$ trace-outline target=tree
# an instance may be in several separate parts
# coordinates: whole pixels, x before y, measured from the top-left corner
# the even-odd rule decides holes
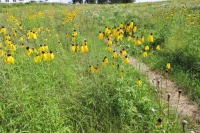
[[[102,4],[107,2],[107,0],[98,0],[97,2],[98,4]]]
[[[96,3],[96,0],[86,0],[87,3],[92,4]]]

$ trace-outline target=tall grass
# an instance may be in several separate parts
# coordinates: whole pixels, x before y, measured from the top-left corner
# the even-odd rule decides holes
[[[27,5],[4,5],[0,9],[8,13],[2,12],[1,17],[1,24],[6,27],[7,33],[11,35],[11,40],[17,47],[16,53],[12,54],[16,62],[13,65],[5,63],[2,56],[0,59],[0,94],[1,98],[0,107],[0,131],[3,132],[136,132],[160,132],[167,129],[169,132],[180,131],[181,125],[179,121],[175,121],[175,114],[171,108],[169,117],[166,115],[168,106],[163,103],[159,105],[156,98],[154,90],[143,75],[132,67],[128,65],[123,64],[123,60],[118,58],[115,62],[115,67],[112,66],[112,53],[105,50],[106,41],[102,41],[98,40],[98,32],[104,30],[105,26],[113,27],[121,22],[128,22],[134,18],[140,27],[144,21],[139,19],[140,14],[133,16],[131,11],[140,12],[135,9],[141,5],[84,5],[86,6],[79,5],[75,6],[54,4],[29,4]],[[41,44],[46,44],[53,52],[55,56],[54,61],[43,61],[37,64],[33,60],[37,53],[34,53],[29,56],[26,55],[26,48],[22,48],[22,43],[27,47],[34,48],[38,50]],[[89,53],[74,53],[70,51],[71,43],[71,36],[74,29],[76,29],[78,34],[75,43],[81,45],[85,39],[88,41]],[[26,36],[29,29],[37,32],[37,39],[27,39]],[[101,67],[97,75],[89,70],[89,65],[96,66],[99,63]],[[118,48],[113,48],[116,50],[126,48],[127,41],[123,40]],[[104,56],[108,57],[109,62],[105,68],[101,66]],[[5,35],[1,34],[1,46],[4,50],[5,41]],[[123,71],[123,77],[120,77],[120,73],[117,67],[118,63],[120,67],[120,71]],[[157,125],[158,118],[162,118],[161,127]],[[143,83],[140,86],[136,85],[139,77]],[[20,43],[19,39],[21,35],[24,35],[24,41]],[[24,27],[21,31],[19,28],[19,23]],[[16,29],[17,35],[12,35]],[[174,122],[171,126],[168,122]],[[10,53],[11,50],[4,51]],[[129,54],[131,50],[127,49]],[[110,10],[114,10],[113,14]],[[68,37],[65,36],[68,32]]]

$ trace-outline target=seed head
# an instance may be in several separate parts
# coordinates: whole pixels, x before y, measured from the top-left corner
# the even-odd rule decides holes
[[[158,118],[158,122],[161,123],[162,123],[162,118]]]
[[[186,122],[188,121],[184,120],[182,122],[183,127],[188,123]]]
[[[182,92],[181,88],[180,90],[179,88],[178,93],[181,94]]]
[[[169,92],[167,95],[167,100],[169,101],[171,94]]]

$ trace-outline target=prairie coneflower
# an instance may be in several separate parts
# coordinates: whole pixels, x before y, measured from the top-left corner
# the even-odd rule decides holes
[[[105,58],[102,63],[102,66],[105,67],[107,63],[106,64]]]
[[[148,41],[150,42],[154,42],[153,35],[153,33],[151,33],[148,37]]]
[[[22,24],[19,25],[19,26],[20,31],[21,30],[23,29]]]
[[[126,50],[123,48],[122,51],[122,56],[126,56],[127,54]]]
[[[72,36],[76,37],[78,35],[76,30],[74,30],[72,34]]]
[[[149,46],[147,44],[144,49],[147,51],[149,50]]]
[[[143,43],[145,39],[144,40],[144,35],[142,35],[140,39],[141,43]]]
[[[170,62],[169,62],[166,64],[166,68],[169,69],[171,68]]]
[[[6,61],[6,63],[10,64],[14,64],[14,58],[10,55],[12,54],[7,54]]]
[[[0,57],[3,56],[5,52],[4,51],[1,47],[0,49]]]
[[[112,45],[112,40],[108,38],[107,41],[107,45]]]
[[[115,51],[113,51],[112,57],[115,58],[117,58],[117,52]]]
[[[156,47],[156,50],[160,50],[160,46],[159,43]]]
[[[2,34],[6,35],[6,29],[3,25],[0,31],[0,33],[4,33]]]
[[[42,58],[41,60],[41,57],[37,54],[35,58],[34,57],[34,62],[37,63],[41,62]]]
[[[140,45],[141,43],[141,42],[137,36],[135,42],[136,45]]]
[[[101,40],[103,40],[104,36],[102,32],[100,30],[99,32],[98,39]]]
[[[23,35],[21,35],[19,39],[20,42],[23,42]]]
[[[95,66],[94,72],[97,73],[98,73],[99,69],[100,69],[100,65],[98,63],[96,68]]]
[[[107,64],[108,63],[108,59],[105,55],[104,60]]]
[[[129,25],[130,25],[130,28],[133,28],[134,23],[132,19]]]
[[[128,37],[128,41],[130,41],[132,39],[130,34]]]
[[[75,47],[75,52],[78,52],[79,50],[79,45],[77,43]]]
[[[94,72],[95,70],[94,66],[90,65],[89,67],[91,72]]]
[[[125,64],[129,64],[129,60],[127,56],[125,56],[124,62]]]
[[[88,52],[89,50],[86,42],[83,47],[84,47],[84,52]]]
[[[80,47],[80,52],[82,52],[83,54],[84,50],[84,46],[82,44]]]
[[[142,53],[142,57],[147,57],[147,52],[145,51]]]
[[[75,45],[73,43],[71,46],[71,52],[73,52],[74,54],[75,50]]]
[[[29,56],[31,55],[32,51],[29,47],[26,47],[26,55]]]
[[[107,51],[111,51],[112,49],[110,45],[108,44],[107,43],[106,49]]]
[[[54,59],[54,54],[51,50],[49,54],[49,59],[50,61]]]
[[[44,48],[43,45],[40,45],[39,50],[38,50],[41,54],[43,50],[44,52]]]
[[[140,86],[141,84],[141,80],[139,78],[137,81],[137,85]]]
[[[72,36],[72,42],[75,42],[75,36]]]
[[[158,118],[157,124],[157,128],[161,128],[162,126],[162,118]]]
[[[45,44],[44,43],[43,49],[46,53],[48,50],[48,46]]]
[[[46,52],[43,51],[42,53],[43,57],[43,61],[45,61],[49,60],[49,54],[50,53]]]
[[[135,24],[133,28],[134,34],[137,30],[137,26]]]

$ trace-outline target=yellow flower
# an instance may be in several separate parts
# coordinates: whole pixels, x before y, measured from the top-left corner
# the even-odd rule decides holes
[[[133,29],[134,33],[137,31],[137,26],[135,25]]]
[[[34,62],[37,63],[41,62],[42,59],[41,56],[37,55],[36,56],[34,59]]]
[[[72,34],[72,36],[76,37],[77,35],[77,33],[75,29]]]
[[[111,51],[112,49],[108,43],[106,49],[107,51]]]
[[[104,67],[108,64],[104,61],[106,60],[103,60],[102,65]]]
[[[122,51],[122,56],[126,56],[127,54],[126,50],[123,48]]]
[[[82,44],[80,47],[80,52],[84,52],[84,46]]]
[[[95,73],[99,73],[98,72],[100,68],[100,65],[98,63],[97,66],[94,70]]]
[[[142,53],[142,57],[147,57],[147,52],[145,51]]]
[[[91,71],[92,72],[96,71],[95,70],[94,66],[90,65],[89,67]]]
[[[89,50],[87,44],[86,44],[82,47],[84,47],[84,52],[88,52]]]
[[[20,36],[19,41],[22,42],[23,42],[23,36],[24,35]]]
[[[104,60],[105,61],[103,62],[108,63],[108,59],[105,55]]]
[[[75,42],[75,36],[72,36],[72,42]]]
[[[128,36],[128,41],[132,40],[131,39],[131,35]]]
[[[75,47],[75,52],[78,52],[79,50],[79,45],[77,43]]]
[[[138,36],[135,41],[136,46],[137,45],[140,45],[141,43],[141,42],[138,38]]]
[[[148,41],[150,42],[154,42],[153,36],[152,32],[148,37]]]
[[[142,35],[140,39],[141,43],[144,42],[144,35]]]
[[[0,31],[0,33],[4,33],[2,34],[6,35],[6,29],[3,25]]]
[[[103,40],[104,36],[102,32],[100,30],[99,32],[98,39],[101,40]]]
[[[144,33],[146,33],[146,27],[144,30]]]
[[[162,126],[162,118],[158,118],[157,127],[157,128],[161,128]]]
[[[46,53],[43,51],[42,53],[43,61],[47,61],[49,58],[49,57],[48,53]]]
[[[50,61],[54,59],[54,54],[51,50],[49,54],[49,59]]]
[[[107,45],[112,45],[112,40],[108,38],[107,41]]]
[[[32,51],[29,47],[26,47],[26,55],[29,56],[31,55]]]
[[[147,44],[144,49],[147,51],[149,50],[149,46]]]
[[[130,23],[130,28],[133,28],[134,23],[132,19]]]
[[[125,56],[124,62],[125,64],[129,64],[129,60],[127,56]]]
[[[139,78],[137,81],[137,85],[140,86],[141,84],[141,82]]]
[[[22,29],[22,25],[20,23],[19,28],[21,31]]]
[[[10,64],[14,64],[14,58],[10,55],[12,54],[8,54],[6,60],[7,63]]]
[[[2,48],[0,48],[0,57],[4,55],[5,52],[4,52]]]
[[[157,45],[156,48],[156,50],[160,50],[160,45]]]
[[[41,54],[43,50],[44,52],[44,46],[42,45],[40,45],[39,50],[39,51]]]
[[[117,58],[117,52],[115,51],[113,51],[112,57],[115,58]]]
[[[73,43],[71,46],[71,52],[73,52],[74,54],[75,50],[75,45]]]
[[[169,61],[166,65],[166,68],[169,69],[170,69],[171,66]]]
[[[48,46],[45,44],[44,43],[43,49],[46,53],[48,50]]]

